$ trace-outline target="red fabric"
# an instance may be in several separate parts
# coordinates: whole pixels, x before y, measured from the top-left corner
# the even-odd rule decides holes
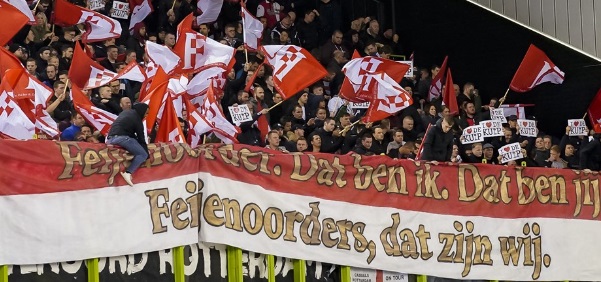
[[[377,86],[372,93],[369,99],[370,104],[365,115],[361,120],[365,123],[378,121],[388,117],[388,116],[393,115],[412,104],[413,100],[407,91],[403,89],[400,85],[386,74],[382,72],[381,74],[375,75],[373,79],[377,82]]]
[[[159,67],[155,76],[149,88],[146,96],[143,101],[148,101],[149,109],[148,115],[146,118],[146,122],[147,130],[150,132],[153,127],[156,120],[158,116],[161,106],[166,95],[168,91],[168,86],[169,78],[165,72]]]
[[[429,90],[428,101],[431,101],[437,98],[439,98],[442,93],[442,86],[445,75],[445,72],[447,68],[447,64],[448,56],[446,56],[440,69],[440,70],[437,74],[432,80]]]
[[[451,70],[449,67],[444,89],[443,98],[443,103],[449,108],[451,115],[458,115],[459,113],[459,109],[457,103],[457,98],[455,94],[454,87],[454,83],[452,77]]]
[[[300,47],[291,45],[269,45],[260,47],[261,51],[265,54],[265,60],[273,69],[273,77],[274,85],[284,100],[289,98],[326,76],[327,72],[321,64],[306,50]]]
[[[594,126],[595,132],[601,133],[601,130],[598,131],[598,129],[601,129],[601,89],[599,89],[599,90],[591,102],[587,110],[588,116],[591,123]]]
[[[13,36],[24,26],[29,22],[29,18],[19,10],[13,6],[3,1],[0,7],[0,13],[2,16],[2,28],[0,28],[0,45],[4,46],[5,45],[12,40]]]
[[[368,101],[373,94],[377,86],[373,76],[380,73],[385,73],[395,81],[400,82],[403,78],[405,74],[409,69],[409,65],[385,59],[369,56],[366,57],[354,59],[347,63],[343,68],[345,76],[339,95],[343,98],[352,102],[357,102],[359,103]]]
[[[72,4],[65,0],[56,0],[54,9],[55,13],[54,24],[65,26],[72,26],[81,23],[85,25],[86,32],[82,33],[81,41],[85,43],[103,41],[112,38],[117,38],[121,36],[121,26],[119,22],[109,17],[94,11],[80,7],[76,5]]]
[[[74,107],[76,111],[80,113],[87,122],[89,124],[98,130],[104,135],[107,135],[111,125],[117,117],[117,116],[111,113],[98,108],[86,97],[76,85],[72,85],[71,91],[72,93]]]
[[[155,140],[155,142],[178,143],[185,143],[186,141],[183,131],[179,123],[178,117],[175,109],[173,105],[173,101],[170,95],[167,96],[163,112],[158,128]]]
[[[264,66],[264,62],[260,64],[254,72],[252,77],[250,79],[246,85],[244,89],[245,92],[249,92],[251,89],[254,82],[255,81],[260,69],[260,68]]]
[[[544,52],[531,44],[525,56],[513,78],[510,85],[510,89],[516,92],[525,92],[530,90],[536,86],[545,82],[550,82],[556,84],[561,84],[564,79],[564,74],[547,56]]]
[[[352,55],[351,59],[354,59],[361,58],[361,56],[357,50],[355,49]]]
[[[257,121],[258,128],[261,134],[261,138],[260,140],[262,143],[265,142],[266,137],[269,132],[269,125],[267,119],[265,115],[260,115]],[[261,103],[257,103],[257,112],[259,112],[263,110]]]
[[[8,69],[24,69],[23,65],[21,64],[19,60],[14,54],[10,52],[5,48],[0,48],[0,76],[3,76]]]
[[[75,44],[74,51],[71,64],[68,75],[71,82],[77,86],[82,89],[86,88],[89,79],[92,72],[92,68],[97,68],[100,72],[113,73],[107,70],[97,62],[91,59],[82,48],[79,44]],[[95,86],[99,87],[100,85]]]

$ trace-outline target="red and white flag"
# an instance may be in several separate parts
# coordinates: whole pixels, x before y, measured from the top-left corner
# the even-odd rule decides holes
[[[259,47],[265,55],[265,61],[273,68],[273,76],[274,86],[281,95],[284,100],[291,97],[300,91],[325,77],[328,73],[321,64],[306,50],[300,47],[292,45],[269,45]]]
[[[516,92],[526,92],[538,85],[546,82],[550,82],[554,84],[562,84],[564,80],[564,74],[547,56],[542,50],[531,44],[527,52],[513,78],[510,85],[510,89]]]
[[[131,11],[130,26],[129,25],[130,34],[133,30],[135,25],[143,21],[148,15],[154,11],[152,4],[149,0],[129,0],[129,6]]]
[[[260,42],[261,42],[263,34],[263,24],[257,19],[243,6],[241,8],[242,12],[243,32],[243,36],[245,47],[253,51],[258,50]]]
[[[191,147],[196,147],[203,142],[202,134],[203,135],[213,130],[212,124],[199,112],[197,107],[194,106],[188,98],[184,96],[183,98],[186,109],[188,113],[188,122],[189,126],[187,139],[188,143]]]
[[[142,102],[148,103],[149,107],[148,115],[145,120],[146,122],[147,130],[149,133],[152,129],[157,119],[160,118],[160,113],[166,98],[165,96],[168,95],[169,77],[162,69],[160,66],[148,90],[147,94],[144,95]]]
[[[204,103],[204,99],[205,95],[212,83],[215,96],[219,96],[222,92],[225,85],[226,79],[226,70],[221,67],[211,67],[202,70],[191,79],[186,88],[187,96],[195,107],[199,107]]]
[[[84,43],[101,41],[113,38],[117,38],[122,34],[122,29],[118,21],[102,14],[70,3],[65,0],[56,0],[55,5],[55,23],[64,26],[71,26],[84,23],[86,31],[81,38]]]
[[[0,15],[2,15],[2,28],[0,28],[0,45],[3,46],[12,40],[15,34],[20,31],[22,27],[26,25],[30,20],[30,18],[22,12],[13,4],[1,1],[0,4]]]
[[[592,125],[597,127],[601,126],[601,89],[599,89],[599,90],[591,102],[587,110],[588,116],[590,120]]]
[[[351,60],[342,68],[345,76],[340,92],[341,97],[352,102],[357,102],[359,103],[368,101],[374,95],[372,94],[376,89],[377,85],[374,76],[383,73],[387,74],[391,79],[398,82],[402,80],[405,74],[409,69],[409,65],[381,58],[368,56],[369,57],[358,58]]]
[[[197,72],[205,68],[218,66],[228,70],[232,66],[235,53],[235,49],[229,46],[220,43],[193,30],[191,27],[180,25],[178,30],[179,36],[173,50],[174,53],[181,58],[181,63],[177,72],[187,73],[188,72]]]
[[[25,69],[20,61],[14,54],[10,52],[5,48],[0,48],[0,77],[3,76],[8,69]]]
[[[447,106],[449,108],[451,116],[452,115],[458,115],[459,113],[459,109],[457,103],[457,98],[455,94],[454,85],[450,68],[448,68],[448,73],[446,79],[443,96],[443,104]]]
[[[443,81],[445,77],[445,73],[447,68],[447,64],[448,56],[445,56],[445,58],[441,67],[440,66],[440,70],[432,80],[431,83],[429,90],[428,101],[431,101],[440,97],[442,93],[442,89]]]
[[[29,24],[33,24],[37,21],[36,20],[26,1],[24,0],[5,0],[2,2],[6,2],[13,6],[26,16],[29,20]]]
[[[365,115],[362,119],[365,122],[373,122],[381,120],[400,111],[409,106],[413,103],[411,96],[408,92],[401,87],[398,83],[385,73],[372,76],[377,85],[377,91],[373,94],[371,99],[369,99],[370,105]]]
[[[109,83],[112,81],[119,79],[128,79],[134,81],[142,82],[146,80],[146,77],[144,72],[137,62],[133,61],[128,64],[119,74],[106,69],[97,62],[88,57],[83,49],[77,44],[75,45],[73,57],[69,71],[69,77],[72,83],[83,89],[93,89]]]
[[[11,69],[5,73],[4,79],[6,79],[13,91],[13,96],[16,102],[35,126],[35,132],[39,139],[55,139],[60,133],[56,123],[46,110],[47,104],[53,94],[52,90],[38,80],[23,69]]]
[[[210,23],[216,21],[220,13],[223,4],[223,0],[198,0],[197,5],[198,10],[199,10],[203,13],[196,18],[198,25],[205,23]]]
[[[117,117],[118,116],[108,112],[96,107],[82,92],[76,85],[72,85],[71,88],[72,95],[74,107],[77,112],[81,114],[84,119],[97,130],[101,132],[104,135],[108,134],[110,127]]]
[[[159,66],[168,74],[173,72],[173,71],[178,65],[180,61],[180,57],[167,47],[150,41],[146,41],[146,53],[149,59],[154,65],[153,69],[149,70],[147,67],[146,74],[149,79],[154,76]]]
[[[14,99],[13,91],[9,84],[8,79],[3,78],[0,84],[0,136],[4,138],[8,138],[25,140],[34,138],[35,126],[17,104]]]
[[[224,143],[228,144],[237,143],[236,135],[241,132],[240,128],[233,125],[226,119],[221,109],[218,104],[215,96],[213,87],[209,87],[203,104],[200,108],[200,113],[206,117],[207,121],[209,121],[216,136],[221,139]]]
[[[166,101],[163,112],[161,117],[156,135],[155,142],[176,143],[186,143],[186,138],[180,125],[176,111],[173,105],[172,99],[170,95],[166,95]]]

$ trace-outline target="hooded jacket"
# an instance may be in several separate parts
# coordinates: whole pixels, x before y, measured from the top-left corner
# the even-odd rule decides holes
[[[431,127],[431,128],[427,133],[422,145],[423,147],[423,152],[421,158],[422,160],[437,161],[451,161],[453,139],[453,135],[451,131],[445,133],[442,129],[442,124],[443,118],[437,121],[436,125]]]
[[[108,137],[117,136],[128,136],[137,140],[140,145],[148,152],[147,144],[145,138],[145,128],[142,121],[143,120],[148,109],[148,105],[141,103],[137,103],[132,106],[132,109],[123,111],[119,114],[117,118],[113,123],[108,133]]]

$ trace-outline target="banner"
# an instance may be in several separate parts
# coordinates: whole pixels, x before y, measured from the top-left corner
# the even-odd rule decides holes
[[[238,126],[239,125],[244,122],[253,120],[252,115],[247,105],[243,104],[242,105],[232,106],[228,107],[232,120],[233,123]]]
[[[568,121],[568,125],[570,128],[569,136],[587,136],[589,135],[589,131],[584,120],[585,119],[569,119]]]
[[[519,133],[521,136],[532,137],[537,137],[538,133],[538,130],[536,125],[536,121],[532,120],[523,119],[519,119],[518,118],[517,123],[519,127]]]
[[[504,136],[502,122],[497,120],[484,120],[486,121],[482,121],[478,124],[482,125],[483,129],[483,135],[485,138],[490,137]]]
[[[97,11],[95,10],[103,9],[105,6],[105,4],[103,0],[89,0],[88,3],[88,9]]]
[[[506,117],[505,117],[503,109],[495,109],[491,108],[490,110],[490,114],[491,120],[494,120],[499,121],[503,123],[507,123]]]
[[[144,253],[203,242],[231,245],[257,253],[357,267],[461,279],[558,281],[563,280],[594,280],[601,276],[601,270],[595,264],[601,257],[601,245],[597,244],[601,206],[598,175],[569,170],[472,164],[450,166],[391,159],[383,156],[286,154],[247,146],[206,146],[191,148],[185,144],[150,144],[149,167],[144,166],[134,173],[134,187],[128,187],[118,173],[128,165],[131,157],[122,150],[101,144],[36,140],[22,141],[0,140],[3,168],[0,173],[0,214],[6,214],[0,234],[0,265],[39,264]],[[32,171],[44,171],[34,177],[30,177]]]
[[[504,146],[498,149],[499,156],[501,156],[500,164],[501,163],[507,163],[507,162],[524,158],[524,156],[522,153],[522,149],[519,143],[515,142]]]
[[[396,61],[402,63],[403,63],[410,66],[406,73],[405,73],[404,77],[409,78],[413,78],[414,72],[413,66],[414,64],[413,60],[408,60],[410,61]]]
[[[126,2],[114,1],[113,2],[111,13],[111,17],[116,18],[123,19],[127,19],[129,15],[129,3]]]
[[[354,102],[350,102],[350,108],[353,109],[365,109],[369,108],[370,102],[364,102],[360,103]]]
[[[483,129],[483,125],[473,125],[475,126],[470,126],[464,129],[462,134],[461,139],[462,144],[470,144],[484,141]]]

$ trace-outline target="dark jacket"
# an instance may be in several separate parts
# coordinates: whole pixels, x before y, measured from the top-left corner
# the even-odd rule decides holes
[[[148,152],[147,144],[145,138],[145,128],[142,121],[144,119],[146,111],[148,110],[148,105],[141,103],[137,103],[132,106],[132,109],[123,111],[119,114],[117,118],[113,123],[110,128],[108,134],[109,137],[114,136],[128,136],[136,139],[141,146]]]
[[[453,140],[453,136],[451,131],[445,133],[442,129],[442,119],[437,122],[435,126],[432,126],[426,134],[425,139],[422,144],[423,150],[421,157],[422,160],[439,161],[451,161]]]
[[[601,170],[601,144],[598,137],[597,136],[590,142],[582,147],[580,151],[580,169],[589,169],[595,171]]]
[[[321,148],[320,152],[329,153],[335,153],[340,147],[344,139],[341,137],[337,137],[333,136],[332,132],[327,132],[322,128],[318,128],[320,129],[315,130],[313,134],[318,134],[321,138]],[[311,140],[311,138],[308,139]]]

